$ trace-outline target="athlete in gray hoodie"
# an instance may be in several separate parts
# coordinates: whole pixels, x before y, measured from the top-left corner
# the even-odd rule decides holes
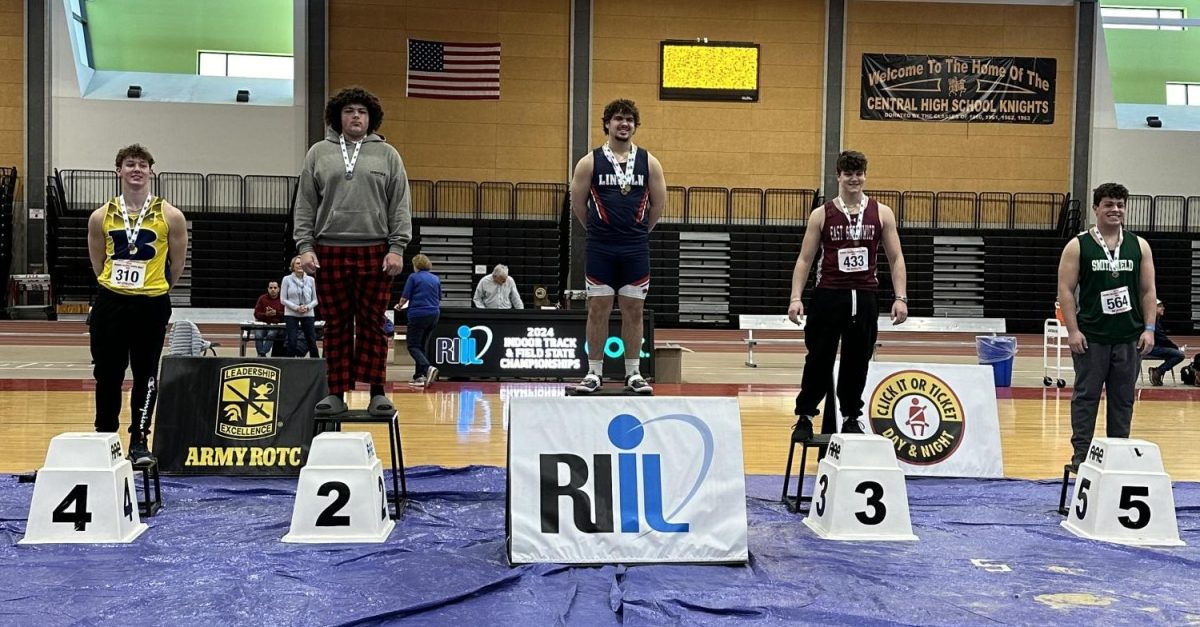
[[[300,176],[294,216],[294,237],[304,270],[314,274],[321,270],[317,286],[325,327],[324,344],[330,395],[317,403],[317,415],[335,415],[347,411],[344,393],[352,391],[357,380],[371,385],[370,414],[389,417],[396,411],[384,392],[388,339],[382,329],[393,277],[402,271],[404,250],[411,237],[410,189],[404,165],[397,151],[376,133],[384,116],[378,98],[362,88],[346,88],[337,93],[326,105],[325,118],[328,127],[326,137],[308,150]]]

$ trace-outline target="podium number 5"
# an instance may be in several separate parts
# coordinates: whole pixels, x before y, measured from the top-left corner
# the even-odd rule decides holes
[[[884,492],[882,485],[877,482],[871,481],[864,481],[856,487],[855,492],[862,494],[867,494],[866,504],[872,513],[868,515],[866,511],[855,513],[855,517],[864,525],[876,525],[882,522],[886,516],[886,508],[882,501]]]
[[[1079,482],[1079,486],[1077,496],[1078,503],[1075,509],[1076,517],[1082,520],[1086,515],[1088,506],[1088,497],[1087,492],[1091,484],[1090,479],[1086,478],[1082,478]]]
[[[1149,524],[1151,517],[1151,509],[1146,501],[1137,499],[1134,497],[1149,497],[1149,487],[1127,485],[1122,487],[1119,503],[1120,510],[1134,510],[1138,513],[1136,520],[1128,515],[1118,516],[1118,521],[1123,527],[1135,530],[1144,528]]]

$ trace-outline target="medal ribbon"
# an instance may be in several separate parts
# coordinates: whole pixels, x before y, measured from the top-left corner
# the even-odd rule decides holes
[[[153,196],[148,194],[134,224],[131,226],[130,216],[124,198],[123,194],[118,196],[120,212],[127,237],[127,245],[131,252],[136,249],[137,238],[151,203]]]
[[[618,184],[624,189],[631,186],[634,179],[634,167],[636,159],[637,149],[636,145],[631,143],[628,158],[623,171],[615,155],[606,141],[602,149],[605,156],[613,166]]]
[[[339,136],[341,151],[345,166],[347,178],[350,178],[353,174],[363,141],[361,139],[355,143],[355,149],[352,157],[348,154],[346,141],[344,135]]]
[[[1123,226],[1120,230],[1117,245],[1115,251],[1110,251],[1103,237],[1097,227],[1092,227],[1090,231],[1097,242],[1105,253],[1108,260],[1110,271],[1115,275],[1119,270],[1119,263],[1120,249],[1123,242]]]

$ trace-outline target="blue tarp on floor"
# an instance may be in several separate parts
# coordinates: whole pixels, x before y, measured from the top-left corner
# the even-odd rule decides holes
[[[1200,620],[1200,484],[1175,485],[1178,524],[1187,548],[1134,548],[1077,539],[1059,526],[1057,481],[910,479],[908,485],[914,531],[921,539],[914,543],[840,543],[819,540],[778,502],[781,477],[747,478],[751,562],[744,566],[508,566],[504,544],[504,470],[488,467],[449,469],[422,467],[408,471],[412,503],[387,542],[380,545],[300,545],[280,543],[289,526],[296,481],[284,479],[164,478],[165,510],[147,521],[151,528],[132,545],[15,545],[23,534],[33,486],[0,477],[0,625],[116,624],[127,625],[371,625],[403,620],[416,624],[504,625],[715,624],[749,621],[771,624],[940,625],[1066,623],[1183,623]]]

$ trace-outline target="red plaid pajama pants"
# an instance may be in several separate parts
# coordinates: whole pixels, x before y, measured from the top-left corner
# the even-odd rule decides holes
[[[356,247],[316,245],[315,252],[321,267],[316,277],[318,304],[318,311],[325,322],[324,343],[328,386],[331,394],[337,395],[352,390],[356,381],[372,384],[384,384],[386,375],[387,338],[382,327],[389,298],[392,279],[381,268],[389,247],[385,244]]]

